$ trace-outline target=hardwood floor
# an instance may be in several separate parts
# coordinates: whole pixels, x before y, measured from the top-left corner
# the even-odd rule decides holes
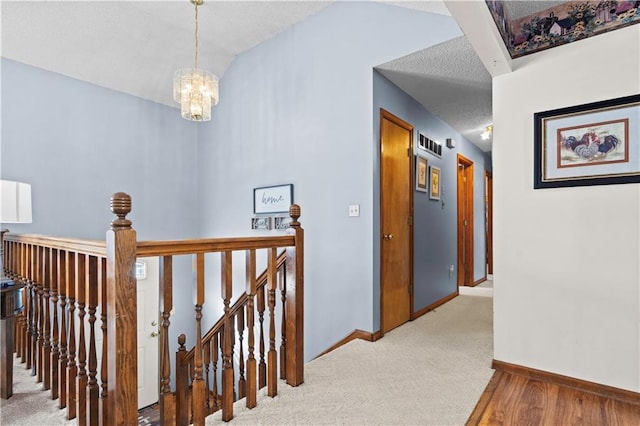
[[[640,401],[624,400],[600,395],[574,387],[557,384],[541,379],[498,370],[494,374],[472,414],[467,422],[467,426],[478,425],[594,425],[601,426],[608,425],[635,426],[640,425]]]

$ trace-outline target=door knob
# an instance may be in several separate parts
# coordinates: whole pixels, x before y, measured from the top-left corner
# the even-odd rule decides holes
[[[388,240],[389,240],[393,239],[393,234],[383,234],[383,239]]]
[[[156,337],[160,334],[158,332],[154,331],[152,332],[151,333],[151,337]]]

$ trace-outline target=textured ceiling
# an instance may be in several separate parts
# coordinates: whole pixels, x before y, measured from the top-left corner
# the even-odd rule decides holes
[[[193,65],[194,8],[188,0],[138,1],[4,1],[0,2],[1,24],[1,55],[11,59],[174,107],[171,83],[174,70]],[[491,81],[482,64],[468,42],[462,38],[381,65],[380,69],[388,78],[485,151],[490,149],[490,145],[479,140],[479,133],[491,119]],[[330,5],[333,1],[207,1],[199,9],[199,39],[200,66],[222,76],[235,57]],[[422,12],[451,15],[442,0],[403,1],[374,0]],[[535,12],[546,8],[550,2],[518,2],[511,5],[513,16]]]
[[[492,82],[491,77],[466,38],[462,36],[421,51],[387,63],[377,67],[379,71],[407,93],[426,106],[428,110],[445,121],[452,127],[457,130],[466,138],[472,141],[484,151],[491,150],[491,141],[484,141],[478,136],[492,120]]]

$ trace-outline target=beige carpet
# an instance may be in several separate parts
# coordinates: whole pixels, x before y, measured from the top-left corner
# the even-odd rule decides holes
[[[290,387],[280,381],[278,396],[273,399],[262,394],[255,409],[247,410],[242,400],[235,404],[233,424],[308,425],[374,424],[379,425],[464,425],[492,374],[490,367],[492,356],[492,299],[488,297],[463,296],[456,298],[439,308],[389,333],[382,339],[374,343],[357,340],[305,365],[305,383],[297,388]],[[57,410],[56,405],[25,370],[20,363],[14,367],[14,396],[8,400],[0,400],[0,425],[57,425],[76,424],[64,420],[64,410]],[[207,424],[222,424],[219,412],[207,418]]]
[[[251,410],[245,408],[242,401],[236,403],[232,424],[307,425],[339,425],[343,424],[372,425],[463,425],[470,414],[492,375],[490,367],[492,356],[492,299],[488,297],[460,296],[436,310],[387,334],[384,338],[374,343],[357,340],[307,364],[305,368],[305,383],[296,389],[281,384],[277,398],[261,397],[257,407]],[[219,424],[220,412],[207,419],[207,424]]]
[[[4,426],[15,425],[36,425],[40,426],[57,425],[75,425],[77,421],[67,421],[65,418],[66,410],[61,410],[57,408],[58,401],[50,399],[50,391],[46,391],[42,390],[42,383],[36,383],[36,378],[30,375],[30,371],[24,368],[26,364],[21,364],[17,358],[14,358],[14,367],[13,371],[14,377],[13,392],[13,396],[6,400],[0,399],[0,425]]]

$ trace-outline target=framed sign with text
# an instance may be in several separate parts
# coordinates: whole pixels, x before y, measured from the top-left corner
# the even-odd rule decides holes
[[[254,188],[253,192],[254,200],[253,204],[254,208],[254,214],[288,213],[290,205],[293,204],[293,184],[286,184],[282,185]]]

